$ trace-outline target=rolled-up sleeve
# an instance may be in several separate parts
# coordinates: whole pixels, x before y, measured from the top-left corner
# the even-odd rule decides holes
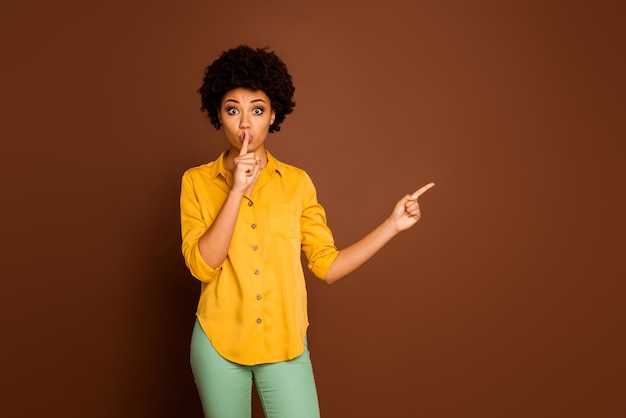
[[[199,251],[198,242],[200,238],[207,230],[211,221],[204,220],[199,200],[194,187],[193,178],[189,171],[183,175],[181,187],[180,206],[181,219],[182,251],[185,262],[192,275],[199,280],[205,282],[213,281],[219,277],[222,267],[213,268],[206,264]]]
[[[307,267],[318,278],[323,280],[339,252],[334,243],[334,239],[331,231],[327,224],[326,216],[324,208],[318,203],[315,188],[311,180],[307,175],[303,187],[303,208],[301,218],[301,248],[308,262]]]

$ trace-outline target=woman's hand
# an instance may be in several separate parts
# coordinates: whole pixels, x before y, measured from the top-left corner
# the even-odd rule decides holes
[[[416,224],[421,217],[418,199],[421,195],[434,186],[434,183],[429,183],[419,189],[411,195],[407,195],[405,196],[397,202],[389,219],[395,230],[398,232],[405,230]]]
[[[235,168],[233,174],[233,188],[244,193],[254,184],[258,177],[262,168],[260,158],[253,153],[252,152],[248,153],[249,133],[244,130],[242,145],[240,151],[239,156],[234,159]]]

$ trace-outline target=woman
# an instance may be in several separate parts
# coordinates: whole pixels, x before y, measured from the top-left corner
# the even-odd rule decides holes
[[[389,218],[358,242],[340,251],[336,248],[311,180],[303,170],[276,160],[266,149],[265,143],[269,133],[278,131],[286,116],[294,110],[294,86],[284,63],[272,51],[241,46],[224,52],[207,68],[201,88],[202,107],[216,129],[223,129],[229,147],[215,161],[187,170],[182,179],[181,203],[182,250],[187,265],[194,277],[201,281],[201,292],[191,344],[191,365],[206,417],[249,417],[251,413],[251,385],[254,378],[266,417],[319,417],[319,408],[306,338],[308,324],[306,291],[300,255],[304,252],[310,271],[330,285],[358,268],[398,233],[414,225],[421,218],[417,198],[434,184],[429,184],[399,200]]]

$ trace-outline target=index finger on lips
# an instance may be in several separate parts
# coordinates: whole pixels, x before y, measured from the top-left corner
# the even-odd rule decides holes
[[[247,154],[249,138],[246,131],[243,135],[244,138],[242,142],[241,148],[240,151],[239,156],[243,156]]]
[[[413,193],[411,197],[414,199],[416,199],[424,193],[435,185],[435,183],[432,183],[432,182],[424,186],[419,189],[414,193]]]

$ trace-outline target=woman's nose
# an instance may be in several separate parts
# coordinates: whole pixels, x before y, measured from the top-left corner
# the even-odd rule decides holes
[[[240,129],[246,129],[250,127],[250,125],[249,120],[247,116],[243,115],[240,120]]]

